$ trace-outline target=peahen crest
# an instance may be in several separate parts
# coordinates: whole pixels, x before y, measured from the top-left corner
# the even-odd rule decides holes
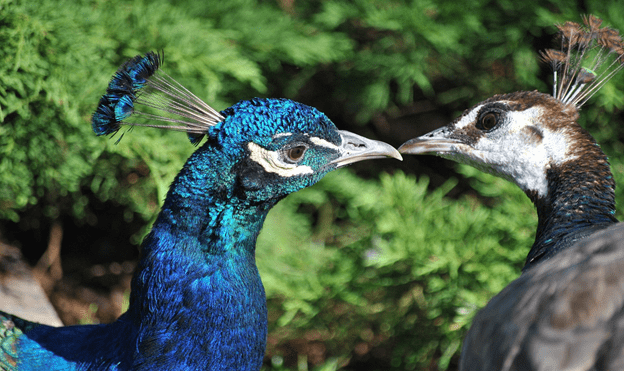
[[[140,126],[145,126],[186,132],[189,136],[190,141],[196,145],[207,132],[209,128],[224,120],[223,116],[163,71],[159,69],[163,62],[163,53],[148,52],[145,56],[137,56],[120,67],[111,80],[105,93],[100,100],[97,108],[92,118],[92,127],[97,135],[113,135],[120,129],[121,125]],[[159,125],[126,121],[132,116],[161,121],[166,123]]]
[[[583,16],[583,25],[573,22],[567,22],[558,26],[561,43],[561,50],[549,49],[541,52],[542,60],[550,64],[554,72],[553,96],[563,103],[573,105],[578,109],[589,99],[624,66],[624,46],[621,38],[617,30],[607,27],[601,28],[602,20],[592,15]]]

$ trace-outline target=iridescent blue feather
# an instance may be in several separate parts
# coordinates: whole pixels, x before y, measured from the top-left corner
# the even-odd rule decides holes
[[[187,132],[190,142],[195,144],[199,143],[210,127],[222,121],[224,117],[168,75],[160,70],[164,55],[150,52],[143,56],[137,56],[124,64],[114,75],[92,118],[93,131],[98,135],[105,135],[114,134],[124,125],[146,126]],[[164,121],[165,125],[157,125],[145,123],[129,122],[128,119],[137,116],[150,120]]]
[[[144,57],[138,56],[135,57],[122,66],[121,70],[123,73],[127,73],[131,80],[133,85],[133,90],[135,93],[142,88],[143,88],[149,78],[158,70],[164,59],[163,54],[158,54],[154,52],[148,52]]]
[[[210,137],[190,157],[172,183],[161,211],[141,246],[141,258],[133,277],[129,308],[116,322],[104,325],[69,326],[57,328],[29,323],[18,318],[0,313],[0,369],[39,370],[98,370],[115,371],[156,370],[259,371],[262,365],[267,336],[267,314],[265,293],[255,262],[256,240],[269,210],[286,195],[312,185],[333,169],[358,161],[386,156],[401,158],[393,147],[340,130],[322,113],[311,107],[286,99],[255,99],[239,102],[219,114],[159,69],[161,56],[152,52],[125,64],[113,77],[93,116],[93,128],[97,135],[114,134],[123,125],[142,125],[184,131],[195,139],[205,135]],[[128,123],[134,116],[163,121],[165,125]]]

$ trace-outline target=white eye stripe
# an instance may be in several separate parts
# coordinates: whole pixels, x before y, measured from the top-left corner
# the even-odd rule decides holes
[[[316,137],[310,137],[310,141],[314,144],[318,146],[320,146],[332,149],[338,150],[339,148],[338,146],[326,140]]]
[[[252,142],[248,142],[248,148],[250,152],[250,159],[262,166],[264,170],[271,173],[275,173],[283,177],[290,177],[298,175],[309,174],[313,173],[313,169],[309,166],[303,165],[299,165],[291,163],[287,163],[281,160],[281,154],[277,151],[270,151]]]
[[[474,124],[477,118],[477,115],[481,109],[484,105],[485,104],[481,104],[476,107],[469,112],[469,113],[464,116],[456,123],[455,128],[460,129],[469,125]],[[510,104],[513,102],[505,100],[501,100],[503,101],[498,101],[495,103]]]
[[[320,146],[332,149],[338,149],[338,146],[324,139],[317,137],[309,137],[309,140],[314,144],[318,146]],[[289,132],[285,133],[280,133],[276,134],[272,137],[273,139],[285,137],[290,136],[294,135],[293,134]],[[307,133],[305,136],[308,137]]]
[[[279,133],[274,135],[273,138],[279,138],[288,136],[292,136],[292,133],[288,132],[284,133]]]
[[[458,121],[455,126],[456,129],[460,129],[474,123],[477,117],[477,114],[479,111],[483,106],[484,105],[479,105],[472,110]]]

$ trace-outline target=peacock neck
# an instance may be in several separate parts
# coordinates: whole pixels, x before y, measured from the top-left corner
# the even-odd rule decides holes
[[[533,194],[529,194],[536,207],[538,215],[538,225],[535,241],[529,253],[523,271],[569,247],[576,241],[585,237],[596,231],[617,222],[615,215],[615,184],[607,158],[595,142],[591,139],[586,141],[585,146],[579,146],[579,154],[576,158],[561,165],[551,167],[547,172],[548,194],[541,198]]]
[[[260,368],[266,343],[267,318],[265,293],[255,263],[255,243],[267,213],[275,202],[253,203],[246,199],[243,192],[236,192],[236,178],[229,170],[227,158],[209,148],[194,153],[172,185],[161,212],[141,247],[141,259],[133,281],[128,315],[140,328],[136,344],[147,360],[155,352],[163,355],[160,359],[181,359],[176,354],[192,354],[184,360],[185,366],[198,369],[221,369],[256,370]],[[166,367],[181,366],[168,363],[160,366]]]

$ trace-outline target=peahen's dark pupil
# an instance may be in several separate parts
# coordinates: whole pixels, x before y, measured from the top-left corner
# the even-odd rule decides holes
[[[481,119],[476,125],[478,129],[483,130],[490,130],[495,127],[498,121],[498,119],[497,114],[493,113],[489,113],[485,115],[481,118]]]

